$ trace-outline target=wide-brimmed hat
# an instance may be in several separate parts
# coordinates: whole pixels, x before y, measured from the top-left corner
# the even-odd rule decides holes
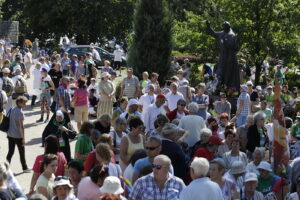
[[[109,176],[105,178],[103,185],[100,189],[101,193],[106,193],[118,195],[123,193],[124,191],[125,190],[121,187],[121,183],[119,179],[120,178],[118,178],[114,176]]]
[[[261,169],[271,172],[272,172],[271,164],[265,161],[261,161],[259,165],[257,167],[258,170]]]
[[[241,84],[241,89],[242,89],[247,92],[248,90],[248,86],[244,84],[242,86]]]
[[[128,102],[128,107],[132,106],[133,105],[140,105],[139,101],[136,99],[130,99]]]
[[[241,161],[234,161],[232,165],[231,164],[230,173],[234,175],[235,174],[241,174],[247,171],[246,170],[244,163]]]
[[[104,72],[101,74],[101,78],[108,77],[110,77],[110,74],[108,72]]]
[[[10,73],[10,69],[6,67],[2,69],[3,74],[4,73],[8,73],[9,74]]]

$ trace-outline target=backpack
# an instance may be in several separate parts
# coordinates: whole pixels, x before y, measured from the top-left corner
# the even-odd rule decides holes
[[[15,89],[15,93],[20,94],[24,94],[26,92],[25,83],[19,78],[16,82]]]
[[[10,81],[6,78],[4,78],[3,81],[2,90],[5,91],[7,96],[10,97],[12,94],[14,87],[13,89],[13,85],[11,81]]]

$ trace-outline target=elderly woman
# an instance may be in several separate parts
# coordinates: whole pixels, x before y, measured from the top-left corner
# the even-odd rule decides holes
[[[148,134],[147,133],[147,137],[156,136],[154,137],[162,138],[162,130],[165,124],[169,122],[168,118],[164,115],[163,114],[159,114],[157,117],[157,118],[154,122],[155,130],[154,130]]]
[[[248,163],[247,155],[243,152],[240,151],[240,149],[241,141],[237,138],[233,138],[231,142],[231,150],[227,152],[223,155],[223,159],[225,163],[225,166],[227,170],[231,168],[231,166],[235,160],[239,160],[243,162],[243,163],[245,167]]]
[[[178,128],[175,124],[168,123],[163,127],[162,132],[163,137],[162,142],[162,149],[160,153],[161,154],[167,155],[171,160],[172,164],[174,167],[174,175],[182,179],[186,179],[187,166],[185,158],[185,155],[180,145],[176,142],[178,138]]]
[[[205,147],[207,144],[208,143],[208,139],[212,136],[212,131],[208,128],[204,128],[202,129],[200,134],[201,134],[200,140],[190,149],[190,156],[192,157],[196,151],[197,150],[202,147]]]
[[[113,139],[113,148],[112,146],[115,155],[115,159],[118,164],[119,162],[120,146],[122,138],[127,135],[125,133],[127,125],[127,121],[123,118],[118,117],[115,121],[114,126],[114,130],[109,133],[109,134]]]
[[[45,128],[42,135],[42,138],[43,144],[45,139],[48,135],[53,135],[57,137],[59,141],[59,151],[64,153],[65,156],[68,162],[71,160],[71,156],[70,145],[69,139],[73,139],[75,138],[77,134],[72,125],[70,122],[70,119],[67,113],[61,112],[63,111],[58,110],[53,116],[46,127]]]
[[[181,99],[177,101],[177,108],[174,110],[166,114],[169,119],[171,123],[174,119],[180,119],[184,116],[188,115],[189,111],[185,109],[186,105],[186,101],[182,99]]]
[[[257,112],[254,116],[254,125],[249,127],[248,129],[247,136],[248,141],[247,142],[247,150],[252,153],[254,151],[255,147],[265,147],[268,142],[268,136],[266,135],[266,131],[264,127],[265,123],[265,114],[261,112]]]
[[[78,186],[78,196],[77,194],[78,199],[83,200],[99,200],[99,198],[102,194],[98,187],[101,187],[102,186],[105,179],[105,178],[109,176],[109,171],[108,167],[101,165],[99,165],[95,167],[90,171],[89,176],[82,178]]]
[[[257,174],[255,175],[259,175],[259,172],[257,168],[262,160],[265,156],[265,152],[263,148],[259,147],[256,147],[252,155],[253,161],[252,161],[248,163],[246,168],[248,172],[251,172]]]
[[[198,116],[199,105],[197,103],[193,102],[188,105],[189,115],[185,116],[182,117],[180,123],[179,122],[179,127],[187,131],[189,133],[184,137],[183,141],[188,144],[189,148],[190,147],[194,146],[195,143],[200,140],[201,132],[202,129],[206,127],[205,123],[202,117]]]
[[[103,72],[101,75],[101,79],[102,79],[98,85],[98,89],[100,97],[99,102],[97,113],[97,117],[99,118],[102,114],[108,114],[112,115],[112,109],[113,103],[115,100],[115,87],[113,83],[109,80],[110,76],[111,75],[107,72]]]
[[[239,195],[238,194],[234,183],[229,180],[224,178],[223,176],[225,172],[225,164],[223,160],[218,158],[219,159],[215,159],[210,162],[209,172],[210,178],[213,182],[216,182],[219,186],[222,192],[224,200],[230,200],[239,199]]]
[[[124,137],[122,138],[120,146],[120,164],[123,171],[127,166],[129,164],[129,160],[131,156],[136,150],[140,149],[144,149],[144,136],[143,138],[144,130],[144,126],[142,120],[138,118],[134,118],[129,121],[129,123],[130,133]]]
[[[53,191],[55,195],[52,199],[53,200],[79,200],[74,196],[73,191],[73,187],[69,180],[69,178],[65,177],[59,176],[55,178],[55,181],[53,185]]]

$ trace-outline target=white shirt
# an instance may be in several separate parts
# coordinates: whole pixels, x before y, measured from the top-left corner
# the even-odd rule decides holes
[[[247,164],[246,169],[247,172],[252,172],[258,175],[260,174],[258,170],[257,171],[257,166],[255,165],[253,161],[251,161],[251,162]]]
[[[123,52],[121,49],[116,49],[116,51],[115,49],[113,53],[114,57],[114,61],[117,61],[122,62],[122,57],[124,53]]]
[[[159,114],[163,113],[163,106],[159,107],[157,107],[155,103],[154,103],[150,105],[146,111],[145,115],[144,116],[144,122],[146,129],[145,131],[148,132],[149,130],[153,130],[155,129],[154,124],[154,122]]]
[[[175,95],[173,92],[169,92],[166,96],[167,101],[166,101],[165,105],[168,106],[169,110],[172,111],[177,108],[177,104],[178,100],[183,99],[184,99],[184,96],[179,92],[178,91]]]
[[[8,98],[5,91],[1,90],[1,91],[3,102],[4,104],[6,102],[7,103]]]
[[[144,120],[144,117],[147,110],[150,105],[154,103],[156,99],[156,95],[155,94],[153,95],[145,94],[141,96],[139,100],[139,103],[143,106],[142,109],[143,107],[142,112],[142,120]]]
[[[40,87],[41,73],[39,69],[34,69],[32,73],[33,73],[33,89],[39,89]]]
[[[205,123],[202,117],[201,117],[197,115],[188,115],[182,117],[178,126],[188,132],[187,136],[184,139],[184,143],[185,141],[188,145],[190,147],[194,146],[195,143],[199,141],[201,136],[200,133],[202,129],[206,127]]]
[[[205,178],[201,178],[193,180],[188,186],[184,188],[180,195],[179,200],[222,200],[224,199],[222,193],[222,192],[218,184],[214,182],[213,182],[207,177],[203,177]]]
[[[101,61],[101,58],[98,51],[95,49],[92,50],[92,55],[93,59],[98,60],[96,61]]]
[[[30,63],[31,65],[32,61],[32,54],[29,52],[27,52],[24,57],[24,62],[25,64]]]
[[[244,176],[239,176],[238,179],[235,179],[233,175],[230,172],[230,170],[226,172],[223,177],[224,178],[231,181],[231,182],[235,183],[238,194],[243,187],[244,185]]]
[[[132,164],[129,164],[126,168],[123,174],[124,179],[128,179],[132,184],[133,178],[133,172],[134,168],[133,168]]]
[[[48,64],[44,63],[43,65],[42,63],[41,69],[46,69],[48,73],[50,69],[50,68]]]
[[[290,200],[299,200],[299,196],[297,192],[293,192],[295,193],[290,194]]]

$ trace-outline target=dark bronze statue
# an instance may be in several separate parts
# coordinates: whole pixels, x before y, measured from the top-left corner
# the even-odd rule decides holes
[[[209,22],[206,22],[207,29],[207,33],[214,37],[218,40],[219,48],[219,60],[217,64],[215,65],[214,70],[217,76],[220,83],[225,85],[228,87],[234,87],[238,89],[240,85],[240,72],[237,61],[237,57],[236,55],[239,49],[239,45],[235,34],[232,30],[229,22],[225,21],[223,24],[223,31],[221,31],[217,32],[212,29]]]

